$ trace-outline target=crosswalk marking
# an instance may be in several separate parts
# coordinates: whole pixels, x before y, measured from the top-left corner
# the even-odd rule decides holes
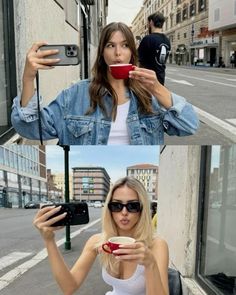
[[[227,119],[225,120],[232,124],[236,126],[236,119]]]
[[[31,255],[33,253],[25,252],[13,252],[1,258],[0,259],[0,270],[1,270],[22,259],[26,258],[26,257]]]
[[[16,279],[26,272],[31,268],[36,265],[47,257],[47,252],[46,248],[45,248],[40,251],[37,254],[27,261],[16,267],[1,277],[0,278],[0,291],[6,287]],[[94,225],[99,222],[100,222],[101,218],[98,219],[93,221],[88,224],[82,228],[79,229],[74,232],[71,233],[71,239],[75,237],[85,230],[86,230]],[[56,243],[58,247],[62,245],[65,241],[65,239],[63,238],[59,240]]]

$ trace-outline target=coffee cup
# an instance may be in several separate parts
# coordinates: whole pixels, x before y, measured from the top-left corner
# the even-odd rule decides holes
[[[113,64],[108,67],[110,67],[110,71],[112,75],[115,79],[127,79],[129,76],[129,72],[134,69],[134,66],[131,64]]]
[[[135,242],[135,239],[129,237],[121,236],[116,236],[108,239],[108,242],[102,244],[102,249],[106,252],[110,254],[115,250],[118,250],[120,245],[122,245],[131,244]]]

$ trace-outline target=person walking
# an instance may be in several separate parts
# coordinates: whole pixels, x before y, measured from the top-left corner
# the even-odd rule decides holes
[[[157,78],[163,86],[165,82],[165,77],[166,61],[168,57],[171,47],[170,41],[164,33],[162,33],[162,28],[165,21],[165,16],[161,13],[157,12],[152,14],[148,17],[149,35],[145,36],[142,40],[138,48],[139,61],[141,66],[155,71]]]
[[[147,294],[152,295],[159,294],[165,295],[169,294],[168,279],[168,267],[169,259],[168,246],[165,240],[158,236],[154,235],[151,223],[151,217],[150,206],[147,193],[142,183],[138,180],[132,177],[125,177],[118,180],[111,189],[108,195],[103,209],[102,224],[102,232],[91,236],[86,243],[80,256],[71,269],[68,268],[55,242],[55,231],[62,227],[53,227],[52,224],[64,218],[65,213],[49,219],[47,219],[59,211],[59,207],[46,207],[39,210],[34,219],[34,224],[41,234],[48,252],[48,257],[54,277],[64,294],[72,295],[79,289],[90,270],[96,258],[100,257],[102,271],[101,274],[104,281],[114,289],[106,293],[106,295],[121,295],[125,294],[134,295],[143,295]],[[107,253],[102,246],[111,238],[115,236],[129,237],[135,239],[135,243],[119,245],[119,249]]]

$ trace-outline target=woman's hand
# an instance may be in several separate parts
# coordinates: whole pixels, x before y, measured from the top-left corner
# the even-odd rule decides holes
[[[146,267],[150,266],[155,260],[155,259],[150,249],[142,242],[136,242],[132,244],[122,245],[120,245],[119,249],[112,252],[118,260],[123,261],[121,260],[133,262],[143,265]]]
[[[159,82],[154,71],[144,68],[134,67],[134,70],[130,71],[129,74],[129,78],[134,79],[140,81],[145,88],[153,95],[164,108],[168,109],[172,106],[172,102],[171,95],[170,91]]]
[[[52,226],[54,223],[65,218],[66,214],[66,212],[57,216],[53,218],[49,219],[48,218],[52,216],[59,211],[60,211],[61,207],[61,206],[56,207],[54,206],[48,206],[39,210],[36,215],[33,221],[34,226],[39,230],[42,236],[45,241],[53,240],[54,238],[54,231],[63,228],[63,226],[53,227]]]
[[[129,74],[129,78],[134,79],[140,81],[145,88],[153,95],[155,96],[155,94],[156,90],[162,86],[158,80],[156,76],[156,74],[153,70],[149,70],[145,68],[134,67],[134,70],[130,71]]]
[[[31,81],[35,79],[38,70],[41,69],[45,70],[54,68],[54,67],[50,65],[55,64],[61,60],[59,59],[48,59],[44,58],[50,55],[57,54],[59,50],[44,50],[40,51],[40,47],[48,44],[44,42],[36,42],[27,53],[24,71],[23,77],[23,81]]]

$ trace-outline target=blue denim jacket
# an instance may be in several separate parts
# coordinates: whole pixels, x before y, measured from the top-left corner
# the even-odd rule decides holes
[[[58,138],[61,145],[106,145],[108,141],[111,125],[111,118],[104,115],[99,107],[96,108],[95,112],[89,115],[84,115],[90,106],[89,89],[90,80],[83,80],[64,90],[46,107],[41,109],[41,115],[43,135],[43,140],[46,140]],[[138,112],[136,95],[131,91],[129,91],[130,101],[130,105],[128,115],[126,120],[127,124],[129,137],[131,145],[156,145],[164,143],[164,132],[170,135],[184,136],[194,134],[198,127],[199,123],[197,115],[190,104],[182,97],[172,93],[172,98],[173,106],[167,110],[161,108],[156,98],[152,96],[152,105],[154,114],[150,115],[145,115]],[[14,99],[11,118],[13,127],[20,135],[29,139],[39,139],[38,124],[36,93],[25,108],[20,106],[20,95]],[[111,110],[112,104],[111,95],[106,90],[103,97],[105,106],[108,111]]]

